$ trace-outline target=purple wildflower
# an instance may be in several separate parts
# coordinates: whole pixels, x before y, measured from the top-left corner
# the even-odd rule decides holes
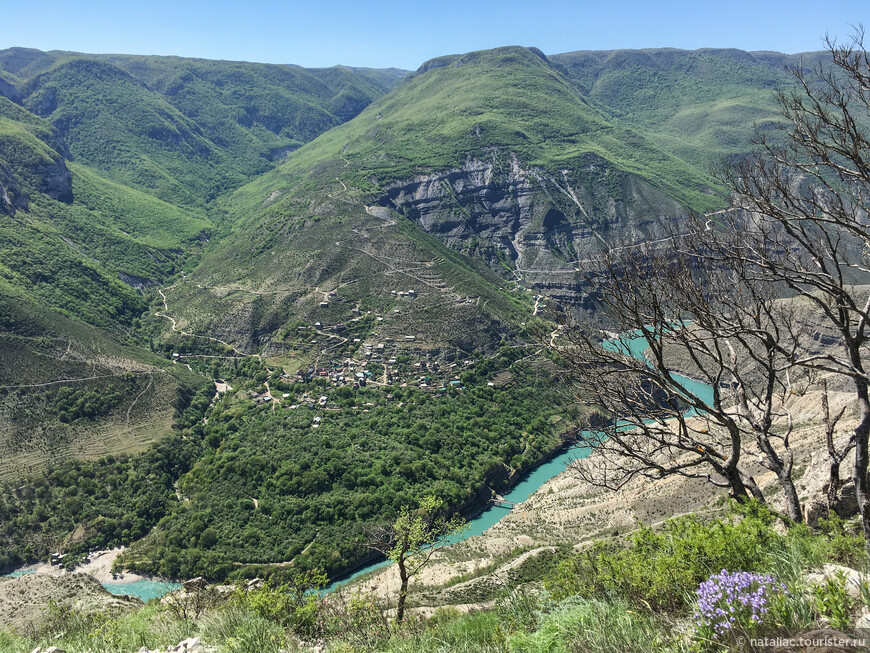
[[[737,625],[745,627],[753,627],[761,624],[769,609],[770,596],[786,591],[785,585],[771,576],[748,572],[729,572],[723,569],[720,573],[713,575],[701,584],[697,591],[697,604],[694,615],[696,631],[709,631],[715,639],[730,631]]]

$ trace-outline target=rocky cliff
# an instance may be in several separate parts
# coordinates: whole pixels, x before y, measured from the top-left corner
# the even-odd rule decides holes
[[[14,578],[0,578],[0,624],[13,630],[19,630],[27,628],[37,630],[50,616],[50,606],[78,610],[84,613],[98,612],[116,614],[127,611],[141,605],[141,601],[127,596],[115,596],[106,591],[95,578],[89,575],[76,573],[60,577],[43,574],[29,574]]]
[[[60,155],[50,161],[46,161],[33,166],[32,172],[39,181],[39,191],[44,194],[54,199],[66,203],[73,202],[72,177],[65,161]]]
[[[634,175],[620,171],[600,157],[589,155],[578,164],[555,173],[522,164],[515,155],[502,155],[495,151],[489,161],[470,158],[460,167],[391,184],[377,202],[415,221],[428,232],[436,235],[452,248],[482,259],[494,270],[534,291],[568,304],[582,302],[586,293],[577,274],[578,266],[604,247],[658,238],[665,222],[684,218],[688,214],[680,204]]]

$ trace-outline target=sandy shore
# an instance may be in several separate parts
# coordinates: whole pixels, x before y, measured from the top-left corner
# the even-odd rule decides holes
[[[99,551],[89,556],[90,562],[78,566],[71,572],[66,570],[59,566],[53,566],[47,563],[40,563],[27,566],[17,571],[32,571],[38,574],[44,574],[58,577],[73,573],[82,573],[90,575],[103,584],[114,584],[131,583],[147,579],[142,576],[132,573],[125,573],[113,574],[111,570],[115,560],[125,547],[104,551]]]

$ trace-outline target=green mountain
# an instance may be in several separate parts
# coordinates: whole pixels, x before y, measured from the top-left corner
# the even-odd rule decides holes
[[[703,169],[718,164],[723,157],[744,153],[756,126],[762,127],[781,118],[772,100],[773,91],[791,86],[793,78],[786,68],[810,65],[828,54],[821,52],[789,55],[773,52],[749,52],[733,49],[703,49],[692,51],[665,48],[644,50],[578,51],[551,56],[551,61],[581,88],[591,103],[609,118],[641,132],[662,148]]]
[[[702,210],[721,207],[714,180],[631,129],[616,125],[591,106],[574,82],[537,51],[513,47],[433,60],[348,123],[332,129],[288,156],[283,164],[230,195],[224,202],[230,233],[207,254],[195,272],[167,294],[172,314],[194,333],[212,333],[246,351],[287,351],[295,360],[301,351],[282,327],[291,317],[305,322],[342,323],[354,318],[351,308],[374,310],[385,316],[381,330],[395,338],[413,334],[436,346],[472,351],[499,341],[492,335],[509,333],[532,312],[531,302],[519,290],[525,287],[580,302],[585,291],[577,285],[573,263],[582,253],[598,247],[599,238],[653,238],[660,223],[685,214],[686,207]],[[397,310],[396,291],[417,290],[414,310]],[[320,306],[333,291],[344,301]]]
[[[172,273],[181,258],[180,243],[195,243],[211,222],[143,193],[104,179],[87,167],[65,160],[66,149],[53,125],[0,97],[0,360],[0,446],[3,452],[0,478],[38,471],[48,462],[69,457],[92,458],[111,453],[140,449],[161,438],[172,424],[176,395],[202,385],[204,380],[181,370],[169,370],[167,362],[144,349],[131,335],[148,303],[135,286],[144,287]]]
[[[0,329],[4,337],[3,356],[12,356],[0,377],[3,459],[0,476],[37,469],[47,461],[69,456],[90,457],[142,448],[166,434],[173,422],[174,392],[184,392],[205,382],[187,371],[156,374],[153,341],[139,330],[139,319],[148,306],[146,290],[171,278],[213,238],[218,227],[207,201],[274,165],[276,148],[293,147],[337,123],[386,90],[399,73],[340,69],[310,72],[298,68],[173,59],[162,82],[147,71],[157,65],[151,58],[112,57],[113,61],[130,63],[154,84],[170,82],[163,90],[204,123],[200,125],[140,79],[100,57],[13,49],[0,52],[0,280],[4,300],[0,305]],[[82,410],[61,410],[56,391],[60,386],[81,390]],[[224,86],[225,101],[210,101],[212,87],[184,89],[179,76]],[[110,386],[114,403],[83,409],[87,399]],[[148,380],[139,387],[133,378],[120,393],[119,378],[130,372]],[[228,110],[233,102],[254,108],[253,114]],[[274,133],[262,127],[267,118]]]
[[[188,206],[197,206],[271,168],[271,161],[357,113],[373,99],[385,93],[399,76],[399,71],[356,71],[344,68],[309,71],[296,67],[153,57],[94,56],[70,53],[11,50],[0,53],[0,68],[22,80],[17,86],[26,108],[54,123],[75,159],[99,170],[110,179],[151,192],[164,200]]]

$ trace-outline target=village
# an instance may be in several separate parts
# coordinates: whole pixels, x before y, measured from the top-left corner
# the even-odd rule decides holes
[[[474,365],[475,359],[458,350],[443,350],[428,344],[420,334],[387,334],[382,332],[401,308],[392,308],[383,314],[376,311],[362,311],[358,305],[350,309],[352,316],[345,322],[326,324],[319,320],[309,325],[296,326],[289,338],[294,347],[306,352],[313,362],[300,366],[296,373],[283,369],[271,388],[268,382],[259,388],[245,393],[247,399],[259,405],[269,404],[287,410],[305,409],[330,411],[341,410],[338,404],[331,396],[332,392],[341,388],[356,391],[362,388],[412,388],[431,393],[446,393],[450,390],[461,391],[466,389],[460,374]],[[343,301],[335,291],[329,291],[319,304],[321,310]],[[414,289],[393,290],[389,293],[397,299],[414,300],[419,296]],[[365,412],[374,404],[367,402],[353,408]],[[302,384],[307,390],[300,393],[293,391],[296,384]],[[314,417],[312,427],[318,427],[322,419],[319,415]],[[384,400],[394,401],[394,394],[386,392]],[[219,388],[227,388],[222,379],[218,379]],[[309,390],[315,383],[317,390]]]
[[[472,358],[447,362],[440,358],[441,351],[428,350],[415,346],[416,338],[411,336],[400,342],[389,336],[378,342],[378,335],[375,331],[370,337],[376,341],[362,343],[362,338],[353,338],[354,344],[360,345],[361,358],[354,357],[338,358],[300,369],[296,374],[281,372],[282,387],[314,383],[324,391],[346,387],[352,390],[369,387],[413,387],[426,392],[443,393],[449,389],[462,390],[466,389],[459,374],[474,364]],[[304,407],[311,409],[335,407],[328,402],[328,396],[307,392],[298,397],[299,401],[295,403],[286,403],[294,398],[293,392],[273,393],[267,388],[265,392],[248,391],[249,398],[259,405],[271,402],[288,404],[284,408],[293,409]],[[392,394],[386,394],[387,401],[394,399]]]
[[[258,353],[245,355],[233,348],[234,356],[219,356],[190,352],[171,354],[172,360],[213,378],[216,388],[215,400],[221,396],[273,410],[294,411],[301,409],[313,411],[312,428],[318,428],[328,412],[350,409],[364,414],[377,405],[394,402],[399,409],[408,398],[406,388],[436,396],[462,392],[475,365],[486,357],[482,351],[471,353],[431,342],[429,325],[420,312],[419,293],[413,289],[389,290],[390,301],[380,310],[349,301],[334,290],[315,290],[307,325],[301,320],[289,324],[279,336],[264,340]],[[489,387],[501,386],[505,380],[502,374],[485,380]],[[240,370],[238,364],[241,360],[256,361],[256,373],[250,368]],[[456,296],[455,301],[474,303],[478,298]],[[208,368],[222,360],[233,361],[228,366]]]

